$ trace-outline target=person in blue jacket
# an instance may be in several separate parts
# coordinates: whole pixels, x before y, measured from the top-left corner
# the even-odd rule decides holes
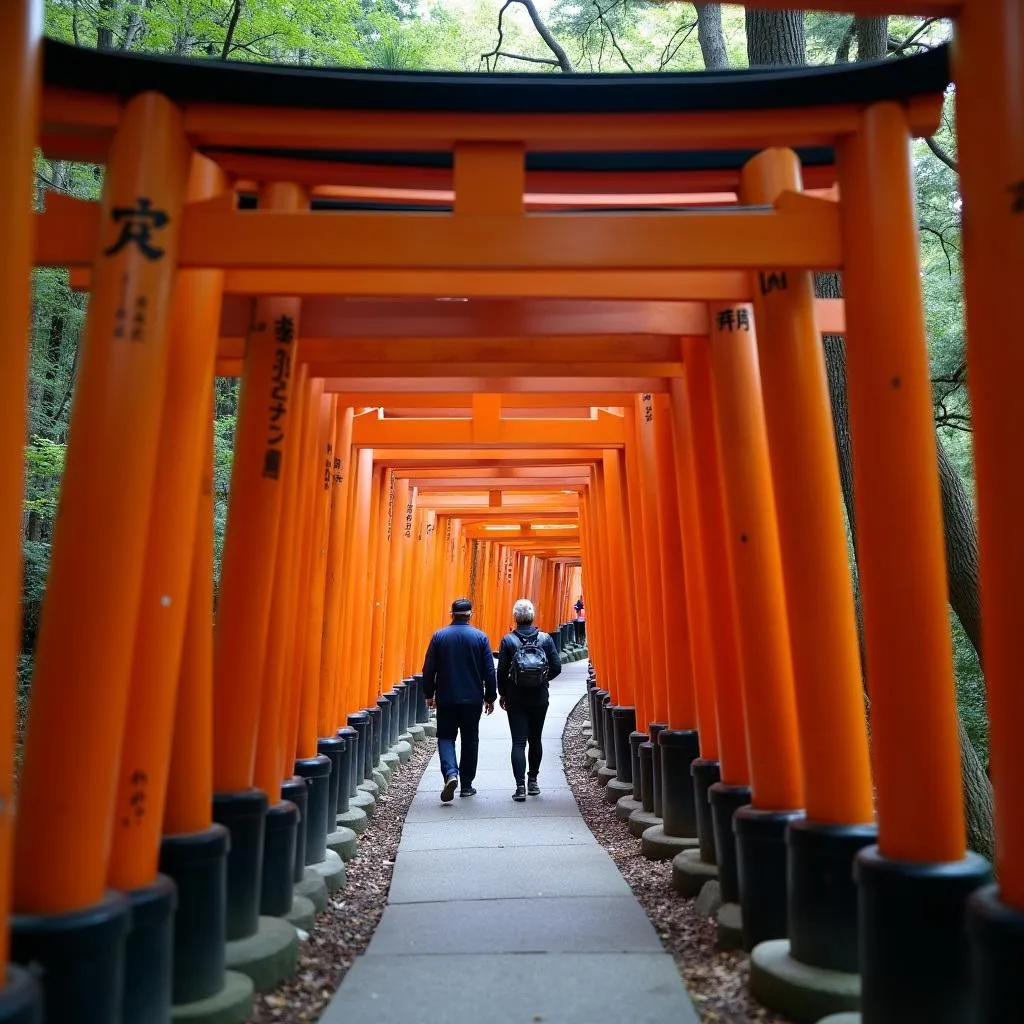
[[[482,712],[491,715],[497,696],[495,666],[489,639],[485,633],[471,626],[472,602],[464,597],[453,601],[451,608],[452,623],[434,633],[428,645],[423,666],[423,691],[429,705],[437,708],[437,744],[444,784],[441,794],[442,802],[450,802],[461,779],[460,797],[468,797],[477,793],[472,784],[477,770],[479,742],[479,725]],[[456,764],[455,740],[461,733],[461,756]]]

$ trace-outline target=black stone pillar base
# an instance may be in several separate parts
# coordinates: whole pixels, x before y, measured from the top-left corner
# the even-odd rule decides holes
[[[177,891],[174,882],[166,875],[158,875],[155,882],[148,886],[127,893],[131,906],[131,927],[125,945],[125,974],[121,1020],[141,1024],[166,1024],[170,1014],[172,1002],[172,970],[174,943],[174,919],[177,902]]]
[[[853,864],[858,851],[876,841],[878,829],[873,825],[829,825],[795,818],[789,822],[786,838],[788,849],[788,932],[792,957],[810,966],[850,973],[858,972],[858,932],[857,889],[853,874]]]
[[[720,763],[716,761],[698,758],[691,763],[691,773],[693,781],[694,798],[697,820],[697,831],[701,861],[712,865],[717,864],[711,806],[708,795],[709,788],[720,781]]]
[[[328,808],[336,808],[341,777],[341,763],[345,749],[345,740],[339,736],[334,736],[318,738],[317,749],[319,754],[328,757],[331,767],[328,788]],[[329,819],[329,832],[333,830],[333,819]]]
[[[306,866],[320,863],[326,858],[326,845],[327,835],[334,830],[334,819],[329,820],[329,779],[331,771],[331,763],[329,758],[322,754],[315,757],[296,760],[294,768],[296,775],[306,780],[308,787],[308,799],[306,819],[306,841],[305,860]]]
[[[613,706],[609,695],[602,703],[602,728],[605,741],[604,751],[605,755],[605,767],[613,771],[617,770],[615,739],[615,733],[612,712]]]
[[[659,818],[663,818],[663,789],[661,757],[658,736],[669,727],[664,723],[651,723],[648,728],[649,741],[652,745],[652,813]]]
[[[172,1001],[175,1006],[208,999],[224,987],[227,883],[228,830],[223,825],[216,824],[200,832],[163,837],[160,854],[160,871],[173,879],[177,887],[177,908],[174,918],[173,945]]]
[[[604,701],[609,696],[608,691],[601,688],[596,688],[591,691],[593,698],[593,707],[591,720],[592,724],[593,735],[597,742],[601,755],[601,759],[605,759],[607,751],[604,723]]]
[[[631,778],[633,786],[632,798],[643,803],[643,795],[642,768],[640,758],[640,747],[647,739],[646,733],[634,731],[629,734],[628,740],[629,744],[631,767]]]
[[[967,908],[967,928],[971,947],[974,984],[974,1024],[1001,1024],[1012,1021],[1024,1020],[1024,972],[1020,969],[1024,961],[1024,913],[1001,902],[998,885],[988,885],[974,891],[969,898]]]
[[[336,808],[337,814],[343,814],[348,812],[350,808],[350,800],[357,790],[357,781],[354,777],[354,768],[358,751],[358,731],[349,725],[338,729],[337,735],[345,741],[345,747],[340,758],[340,769],[338,793]]]
[[[0,989],[0,1024],[43,1024],[42,990],[34,976],[24,969],[13,965],[7,965],[5,983]]]
[[[629,741],[629,736],[636,726],[636,717],[635,708],[631,706],[615,706],[612,710],[612,719],[614,735],[616,777],[620,783],[632,783],[632,762]]]
[[[290,802],[298,809],[298,819],[294,852],[294,867],[292,877],[293,885],[303,880],[305,868],[306,834],[306,820],[308,812],[308,792],[309,788],[306,780],[297,776],[293,776],[283,782],[281,788],[282,800]]]
[[[968,897],[991,880],[991,866],[979,855],[970,853],[961,861],[942,863],[915,863],[886,860],[874,845],[857,853],[855,871],[859,891],[860,935],[860,961],[863,1019],[871,1024],[904,1024],[911,1020],[939,1024],[958,1024],[976,1019],[971,988],[971,952],[965,920]],[[1009,1024],[1013,1017],[1001,1017]]]
[[[293,900],[296,843],[299,826],[299,808],[290,801],[283,800],[268,808],[265,830],[263,865],[261,883],[260,914],[266,916],[283,917],[291,912]]]
[[[391,702],[387,696],[381,695],[377,701],[377,707],[381,710],[380,725],[381,730],[379,744],[377,748],[377,757],[373,764],[375,768],[380,758],[391,746]]]
[[[353,758],[352,773],[352,778],[349,792],[350,798],[356,795],[358,784],[360,784],[366,776],[366,766],[368,755],[370,720],[369,715],[365,710],[348,715],[347,720],[348,726],[357,729],[357,739],[356,752]]]
[[[426,724],[430,719],[430,712],[423,689],[423,679],[422,674],[416,674],[412,677],[415,688],[415,720],[417,724]]]
[[[788,929],[787,864],[786,834],[788,824],[803,818],[804,811],[766,811],[747,806],[737,810],[733,816],[733,830],[735,835],[741,904],[744,949],[749,952],[762,941],[787,937]]]
[[[62,1024],[91,1024],[120,1021],[125,971],[125,944],[131,921],[130,901],[122,894],[108,891],[101,901],[81,910],[55,915],[12,915],[11,920],[11,958],[14,963],[33,969],[42,988],[46,1021]]]
[[[734,811],[749,804],[752,795],[749,787],[728,785],[719,781],[708,788],[708,794],[711,807],[722,904],[739,904],[740,896],[736,845],[732,822]]]
[[[227,904],[226,937],[229,941],[246,938],[256,934],[259,926],[259,911],[264,838],[268,798],[263,791],[254,788],[236,793],[215,793],[213,803],[213,819],[228,829],[230,838],[227,866]]]
[[[370,727],[367,734],[368,742],[368,748],[366,754],[365,779],[372,780],[372,773],[380,759],[382,751],[382,709],[379,704],[365,709],[370,721]]]
[[[692,762],[699,757],[699,737],[695,730],[673,730],[665,729],[658,734],[658,750],[661,758],[662,810],[663,827],[667,836],[682,837],[697,837],[697,818],[690,769]]]
[[[638,744],[638,764],[639,778],[634,777],[634,795],[639,791],[639,798],[643,812],[654,814],[654,778],[653,761],[654,749],[652,743],[641,733],[633,733],[630,737],[636,736],[640,737]]]

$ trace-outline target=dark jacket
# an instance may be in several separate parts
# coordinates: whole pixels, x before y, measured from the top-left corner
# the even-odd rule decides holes
[[[540,631],[535,625],[517,627],[517,630],[506,635],[501,641],[497,669],[498,693],[511,703],[531,706],[549,703],[549,685],[518,690],[510,677],[510,671],[514,655],[520,644],[517,633],[524,637],[536,636]],[[540,633],[540,643],[546,655],[549,667],[549,681],[558,676],[562,670],[561,658],[553,640],[547,633]]]
[[[456,622],[435,632],[428,646],[423,667],[423,692],[427,699],[436,698],[438,705],[494,703],[496,697],[496,686],[494,662],[489,639],[486,634],[466,623]]]

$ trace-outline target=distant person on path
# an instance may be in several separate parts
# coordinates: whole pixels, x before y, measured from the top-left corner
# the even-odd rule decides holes
[[[516,785],[513,800],[524,802],[527,795],[540,795],[537,778],[542,758],[542,733],[549,702],[549,682],[560,674],[562,668],[560,656],[552,638],[534,625],[535,611],[530,600],[520,599],[514,605],[512,614],[517,627],[502,639],[499,651],[497,676],[501,707],[507,712],[512,739],[511,763]],[[527,773],[526,745],[529,745],[529,768]]]
[[[489,715],[493,712],[496,690],[495,667],[489,638],[485,633],[471,626],[472,602],[463,598],[453,601],[451,608],[452,624],[434,633],[427,648],[422,671],[423,691],[429,705],[437,708],[437,744],[444,784],[441,794],[442,802],[450,802],[461,779],[460,797],[469,797],[476,793],[473,783],[477,769],[479,742],[479,725],[482,711]],[[461,734],[461,755],[457,765],[455,747],[456,737]]]
[[[584,607],[583,595],[581,594],[577,600],[574,606],[577,618],[581,618],[583,615],[585,605]]]

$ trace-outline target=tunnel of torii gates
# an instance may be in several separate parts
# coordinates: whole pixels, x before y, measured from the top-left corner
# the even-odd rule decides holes
[[[245,1020],[253,989],[271,986],[295,968],[295,917],[345,878],[342,863],[389,775],[430,727],[416,673],[427,640],[458,595],[475,599],[476,620],[497,644],[516,597],[530,596],[569,660],[587,653],[595,775],[652,858],[673,856],[675,884],[686,892],[716,872],[759,998],[803,1020],[859,1004],[866,1022],[1005,1023],[1024,1016],[1024,696],[1016,672],[1024,577],[1017,399],[1024,349],[1007,338],[1008,304],[1024,279],[1024,12],[1019,0],[817,0],[821,8],[954,16],[954,46],[874,65],[647,76],[434,75],[250,66],[91,52],[40,39],[40,3],[11,0],[0,9],[2,291],[5,322],[2,478],[3,779],[0,851],[1,1021]],[[956,81],[985,643],[997,833],[996,870],[965,848],[950,637],[909,141],[935,132],[948,83]],[[13,727],[30,268],[61,265],[90,297],[14,816]],[[871,740],[870,749],[821,334],[845,334]],[[214,374],[242,376],[228,514],[214,629],[211,392]],[[106,165],[99,204],[48,191],[33,214],[33,147],[51,157]],[[812,271],[843,270],[845,302],[814,299]],[[581,587],[586,601],[585,638],[569,625]],[[794,1009],[802,985],[822,998]]]

